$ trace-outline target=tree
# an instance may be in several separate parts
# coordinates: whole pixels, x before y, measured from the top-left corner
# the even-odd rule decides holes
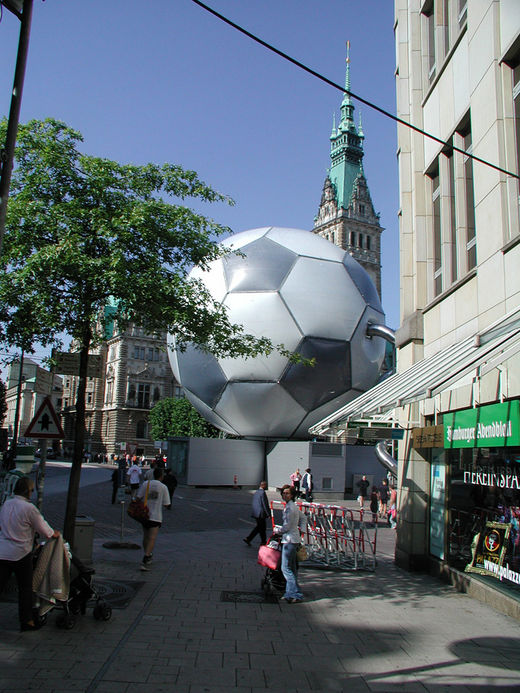
[[[166,398],[159,401],[151,410],[149,416],[149,421],[151,428],[151,435],[154,440],[163,440],[171,436],[202,437],[209,437],[214,438],[219,436],[219,430],[206,421],[194,408],[186,398]]]
[[[166,330],[174,331],[181,345],[191,341],[214,353],[241,356],[270,352],[273,346],[269,340],[244,334],[241,327],[230,323],[226,314],[200,283],[186,277],[193,264],[203,267],[224,253],[214,239],[230,230],[183,205],[184,198],[195,198],[204,202],[233,202],[201,181],[196,173],[172,164],[130,165],[80,153],[81,134],[55,119],[35,120],[19,127],[3,250],[0,259],[0,341],[30,351],[37,340],[44,346],[58,344],[64,331],[74,339],[79,351],[79,379],[76,404],[75,441],[63,536],[72,544],[78,497],[85,432],[85,397],[89,350],[104,337],[104,325],[98,320],[108,302],[115,306],[114,318],[122,330],[130,321],[150,333]],[[5,140],[6,120],[0,122],[0,142]]]

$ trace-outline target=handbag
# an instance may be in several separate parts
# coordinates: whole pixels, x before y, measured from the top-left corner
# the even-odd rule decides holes
[[[308,552],[306,546],[303,544],[299,544],[298,548],[296,552],[296,557],[298,562],[302,562],[308,559]]]
[[[138,498],[133,499],[130,503],[127,510],[127,514],[133,519],[142,524],[149,519],[149,509],[147,505],[147,500],[150,482],[148,482],[145,494],[144,501]]]

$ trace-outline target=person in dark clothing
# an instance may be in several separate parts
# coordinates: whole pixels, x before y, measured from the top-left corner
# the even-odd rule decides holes
[[[267,485],[267,481],[262,481],[258,490],[254,493],[252,501],[252,509],[251,516],[255,519],[256,525],[254,529],[250,533],[243,541],[247,544],[250,545],[253,538],[258,534],[260,535],[261,543],[262,545],[266,544],[266,518],[270,516],[270,511],[269,504],[266,492]]]
[[[162,482],[167,486],[171,499],[173,495],[178,484],[177,478],[173,473],[171,469],[167,468],[163,477]]]
[[[115,504],[117,492],[119,485],[119,469],[115,469],[112,473],[111,477],[112,487],[112,504]]]
[[[311,470],[310,468],[307,468],[304,473],[301,482],[301,486],[304,497],[307,502],[311,502],[312,500],[313,480]]]
[[[379,504],[379,498],[378,493],[375,487],[373,487],[370,497],[370,509],[372,513],[372,520],[375,524],[378,516]]]
[[[389,496],[388,480],[383,479],[382,484],[379,490],[379,515],[381,518],[386,517],[387,513],[387,508]]]
[[[364,501],[367,496],[368,489],[370,485],[365,475],[363,475],[361,480],[356,483],[359,488],[359,494],[358,498],[361,510],[364,506]]]

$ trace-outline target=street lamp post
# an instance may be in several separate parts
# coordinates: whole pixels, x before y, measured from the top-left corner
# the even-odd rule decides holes
[[[32,18],[33,0],[0,0],[0,4],[17,16],[21,22],[17,56],[13,86],[9,116],[5,143],[0,152],[1,167],[0,184],[0,255],[2,249],[8,198],[12,172],[22,96],[28,51],[31,22]]]

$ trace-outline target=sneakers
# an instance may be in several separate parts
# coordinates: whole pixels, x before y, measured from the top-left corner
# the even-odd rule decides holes
[[[148,571],[150,570],[150,566],[152,562],[152,556],[151,554],[149,555],[145,555],[143,558],[140,568],[141,571]]]

